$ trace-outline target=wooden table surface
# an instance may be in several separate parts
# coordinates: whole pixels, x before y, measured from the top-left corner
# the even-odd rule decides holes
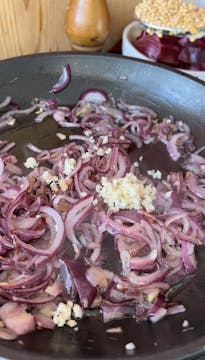
[[[0,59],[12,57],[27,54],[43,52],[58,51],[66,51],[70,50],[70,44],[65,32],[65,14],[69,1],[67,0],[0,0]],[[107,0],[111,17],[111,29],[109,37],[106,42],[105,50],[109,50],[121,37],[123,28],[134,19],[134,9],[139,0]]]

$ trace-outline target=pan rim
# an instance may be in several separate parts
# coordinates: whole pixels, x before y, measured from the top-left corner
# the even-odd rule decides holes
[[[205,82],[202,80],[189,74],[180,71],[180,70],[176,69],[164,64],[148,61],[150,60],[138,59],[133,57],[120,55],[121,54],[107,53],[100,53],[84,52],[82,53],[70,51],[59,51],[55,52],[46,52],[31,54],[22,55],[4,59],[0,60],[0,66],[5,63],[6,64],[12,62],[16,62],[32,58],[47,57],[54,57],[70,55],[73,56],[88,56],[111,58],[121,59],[123,61],[129,60],[134,62],[147,64],[152,67],[162,68],[163,69],[172,73],[175,73],[181,76],[189,79],[203,86],[205,86]]]

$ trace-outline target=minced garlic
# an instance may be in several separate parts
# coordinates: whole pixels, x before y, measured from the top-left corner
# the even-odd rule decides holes
[[[114,179],[110,182],[104,176],[101,181],[101,185],[96,185],[96,190],[103,199],[110,209],[117,211],[121,209],[134,209],[138,210],[144,207],[147,212],[151,212],[155,209],[152,203],[156,195],[156,188],[151,185],[145,185],[143,181],[139,180],[136,176],[131,173],[127,173],[124,178]]]
[[[82,159],[89,160],[92,156],[92,154],[88,151],[82,154]]]
[[[76,319],[82,319],[83,315],[83,310],[81,306],[79,304],[75,303],[73,306],[73,310],[72,308],[73,313],[73,317]]]
[[[30,168],[35,169],[33,168],[38,167],[38,163],[34,157],[28,157],[24,163],[24,165],[26,168]]]
[[[76,326],[77,324],[78,323],[74,320],[72,319],[67,321],[67,325],[72,328]]]
[[[45,181],[47,185],[48,183],[48,185],[52,183],[57,183],[59,179],[58,178],[57,176],[53,175],[50,173],[48,172],[50,171],[44,171],[44,174],[43,172],[42,176]]]
[[[62,192],[66,192],[68,189],[68,185],[64,179],[62,178],[58,180],[60,181],[58,182],[60,189]]]
[[[66,139],[66,135],[62,133],[56,133],[56,136],[62,141]]]
[[[69,301],[66,303],[60,302],[57,307],[57,309],[52,313],[53,323],[59,327],[64,327],[62,326],[66,325],[72,328],[76,326],[78,322],[74,319],[82,319],[83,315],[83,310],[80,305],[71,301]]]
[[[76,160],[73,158],[66,158],[64,164],[64,168],[63,173],[68,176],[69,175],[71,174],[74,169],[76,165]]]
[[[56,310],[53,313],[53,320],[54,324],[58,326],[59,327],[63,327],[66,323],[67,321],[71,320],[71,316],[73,304],[71,301],[68,301],[67,304],[66,304],[62,302],[59,303]]]
[[[162,173],[158,170],[148,170],[147,173],[150,177],[151,175],[153,179],[161,179],[162,175]]]
[[[156,290],[152,290],[147,296],[147,299],[149,303],[153,303],[157,298],[159,294],[159,290],[157,288]]]

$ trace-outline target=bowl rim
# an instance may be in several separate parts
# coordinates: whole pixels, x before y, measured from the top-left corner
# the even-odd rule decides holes
[[[133,45],[130,39],[130,32],[134,26],[137,26],[142,28],[143,30],[143,26],[139,21],[135,20],[130,23],[124,28],[122,38],[122,42],[128,41],[130,47],[136,54],[139,53],[141,57],[140,59],[149,61],[153,63],[161,64],[167,66],[168,66],[170,65],[158,62],[157,62],[149,58],[133,46]],[[204,75],[204,80],[201,81],[205,81],[205,71],[201,70],[191,70],[183,69],[176,67],[169,66],[171,67],[171,69],[176,69],[183,72],[187,74],[190,74],[197,77],[197,76]],[[129,57],[133,57],[134,56],[133,54]],[[130,56],[122,54],[125,56]],[[123,45],[122,48],[123,50]]]
[[[137,26],[142,28],[143,30],[143,25],[141,24],[136,20],[130,23],[125,27],[123,31],[122,40],[126,41],[126,39],[129,43],[129,46],[136,52],[137,52],[144,57],[145,60],[152,62],[155,62],[151,59],[150,59],[145,55],[135,48],[130,40],[130,31],[131,31],[133,27]]]

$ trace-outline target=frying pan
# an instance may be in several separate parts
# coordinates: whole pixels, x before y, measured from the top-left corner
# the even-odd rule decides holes
[[[0,61],[0,100],[7,95],[11,95],[17,103],[28,106],[31,100],[36,97],[46,98],[50,96],[48,92],[52,85],[56,82],[63,67],[66,63],[70,64],[72,71],[72,85],[55,97],[63,104],[75,104],[81,92],[88,88],[102,88],[115,97],[123,97],[128,103],[137,103],[151,107],[159,113],[161,117],[171,114],[180,119],[190,124],[198,146],[205,143],[205,87],[203,83],[169,68],[151,63],[134,59],[115,56],[67,53],[55,53],[30,56]],[[133,319],[126,319],[104,324],[99,318],[89,317],[82,320],[79,324],[79,331],[75,332],[67,327],[50,331],[44,330],[29,334],[13,342],[0,341],[0,355],[7,358],[16,360],[81,359],[141,359],[145,360],[154,359],[194,359],[204,352],[205,344],[205,247],[197,248],[198,267],[196,275],[185,284],[182,291],[178,292],[177,299],[182,301],[188,310],[184,313],[168,317],[155,324],[145,322],[137,324]],[[16,141],[15,152],[22,163],[28,155],[25,144],[29,142],[43,148],[50,148],[60,144],[55,134],[58,129],[54,121],[49,120],[37,125],[29,118],[19,120],[17,126],[1,131],[0,137]],[[144,155],[147,166],[151,164],[153,168],[159,169],[165,173],[177,166],[170,160],[162,149],[145,148],[141,150]],[[124,331],[120,334],[108,334],[105,330],[112,326],[121,326]],[[124,350],[127,342],[135,342],[136,351],[128,353]],[[185,330],[181,325],[185,319],[189,321],[189,327]]]

